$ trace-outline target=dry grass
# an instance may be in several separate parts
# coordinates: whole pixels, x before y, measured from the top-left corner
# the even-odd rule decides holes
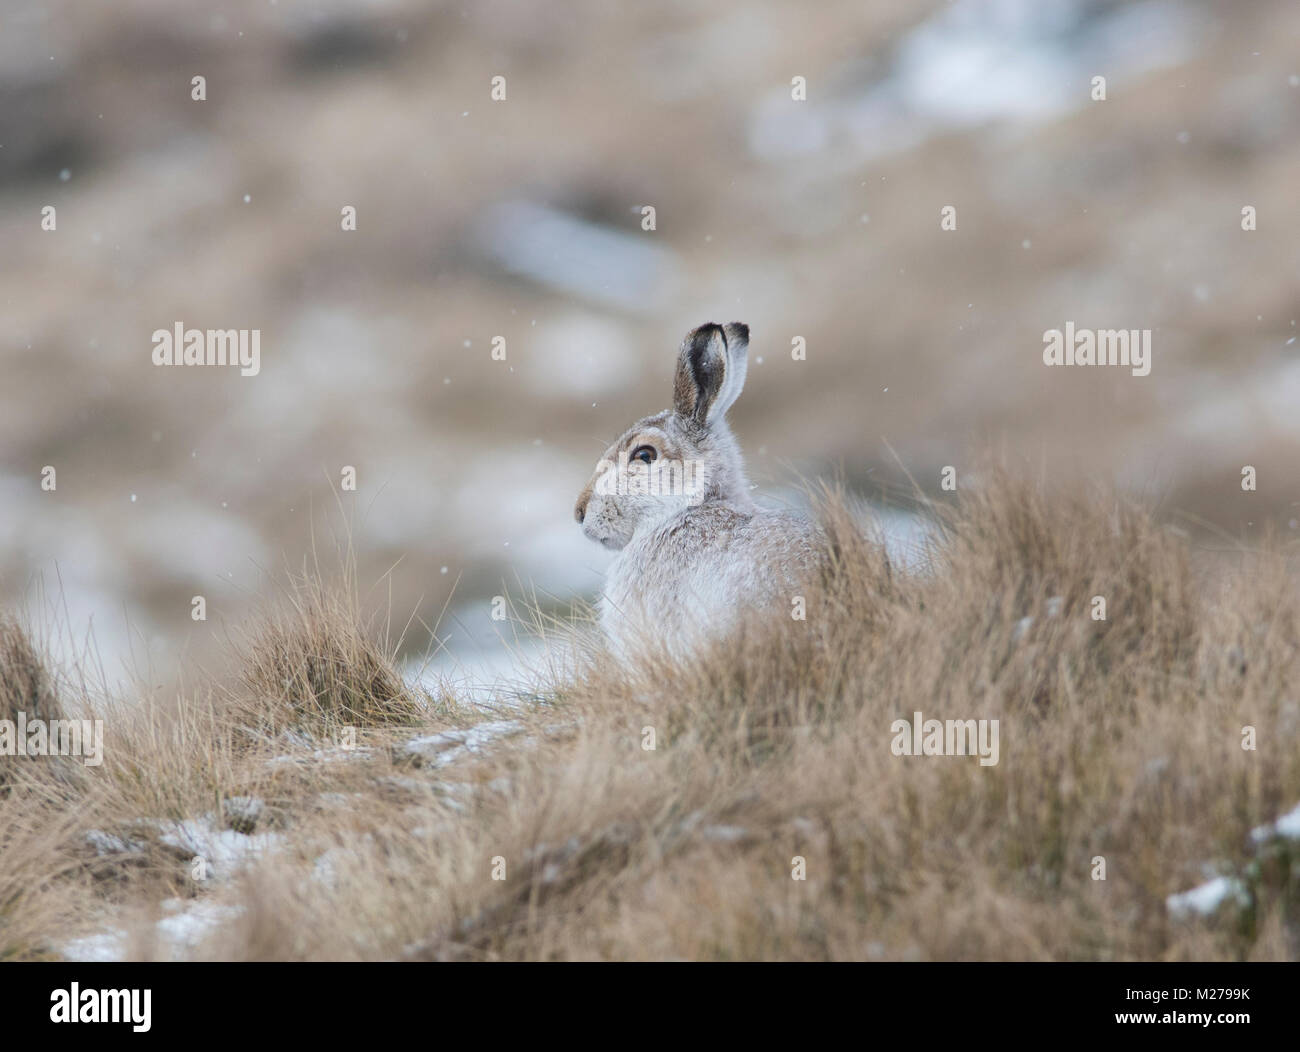
[[[244,637],[234,641],[234,651],[248,654],[233,701],[245,729],[256,736],[274,738],[293,728],[307,734],[324,732],[333,738],[341,728],[411,724],[425,716],[426,705],[412,694],[391,661],[395,646],[375,635],[374,624],[363,615],[355,585],[354,567],[349,558],[341,582],[330,587],[317,569],[290,578],[273,613]]]
[[[482,742],[449,736],[408,749],[410,736],[467,727],[483,714],[412,695],[352,597],[306,586],[240,650],[244,666],[218,689],[175,706],[146,699],[115,710],[105,765],[84,781],[76,819],[27,784],[0,800],[0,954],[50,956],[70,935],[110,923],[127,929],[130,956],[173,953],[155,937],[163,898],[237,907],[184,955],[241,959],[988,959],[1277,959],[1300,955],[1295,841],[1256,845],[1248,833],[1300,803],[1300,706],[1295,689],[1300,631],[1295,565],[1286,550],[1213,555],[1114,493],[1056,494],[992,471],[948,510],[924,574],[892,568],[842,497],[822,502],[833,568],[807,590],[807,621],[752,622],[739,642],[687,664],[650,660],[630,668],[609,662],[581,623],[564,626],[577,668],[520,709],[479,726]],[[894,756],[892,722],[920,710],[927,718],[1000,720],[1000,759]],[[166,844],[166,823],[204,815],[236,841],[272,836],[262,859],[192,880],[192,853]],[[1205,881],[1208,866],[1241,879],[1249,901],[1191,921],[1171,918],[1164,899]],[[94,827],[129,841],[121,852],[87,852],[84,834]],[[329,744],[346,721],[359,727],[358,749],[343,752]],[[1242,727],[1255,727],[1258,749],[1242,750]],[[1106,597],[1107,620],[1090,617],[1096,595]],[[791,879],[795,856],[804,859],[806,880]],[[1106,880],[1092,880],[1096,857],[1105,858]]]

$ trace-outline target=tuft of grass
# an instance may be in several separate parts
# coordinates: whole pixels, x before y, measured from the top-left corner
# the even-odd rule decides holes
[[[57,679],[48,661],[37,646],[25,624],[15,617],[0,616],[0,720],[8,721],[16,750],[20,712],[29,727],[39,720],[49,729],[70,718],[61,698]],[[44,792],[52,792],[62,798],[75,792],[79,783],[79,770],[68,758],[58,755],[0,755],[0,793],[23,781],[32,781]]]
[[[15,720],[21,710],[30,719],[55,720],[63,718],[63,713],[47,663],[32,641],[28,632],[16,618],[0,616],[0,719]]]
[[[238,645],[246,654],[239,685],[242,694],[240,707],[253,734],[273,738],[288,730],[334,738],[342,727],[377,727],[413,724],[427,714],[426,704],[404,682],[395,662],[395,651],[374,635],[373,622],[364,616],[354,587],[331,587],[318,575],[291,576],[279,605]]]

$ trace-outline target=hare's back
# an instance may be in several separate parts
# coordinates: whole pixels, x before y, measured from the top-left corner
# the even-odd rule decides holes
[[[817,565],[817,530],[810,522],[790,513],[741,511],[716,501],[689,510],[623,550],[610,571],[602,601],[602,623],[619,650],[645,637],[668,643],[672,651],[686,653],[707,639],[728,634],[745,612],[784,604],[801,592],[800,584]]]
[[[714,602],[733,606],[765,601],[785,592],[817,564],[817,527],[796,514],[784,512],[743,512],[718,501],[688,510],[677,521],[666,525],[644,554],[644,565],[650,577],[661,576],[671,592],[711,597]]]

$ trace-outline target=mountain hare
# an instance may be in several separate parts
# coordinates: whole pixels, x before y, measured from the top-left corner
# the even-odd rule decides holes
[[[708,324],[691,331],[680,346],[674,382],[672,408],[638,421],[607,450],[577,501],[574,515],[586,535],[619,553],[609,570],[600,605],[600,622],[615,652],[625,655],[637,649],[665,649],[672,656],[685,656],[706,641],[727,634],[745,610],[768,606],[776,616],[790,617],[801,580],[819,564],[818,529],[809,522],[792,514],[759,510],[753,502],[737,443],[724,417],[741,392],[747,372],[748,327],[742,323]]]

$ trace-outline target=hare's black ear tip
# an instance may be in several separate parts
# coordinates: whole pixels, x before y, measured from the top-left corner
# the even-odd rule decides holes
[[[730,322],[724,328],[724,332],[729,341],[747,343],[749,338],[749,326],[741,322]]]

